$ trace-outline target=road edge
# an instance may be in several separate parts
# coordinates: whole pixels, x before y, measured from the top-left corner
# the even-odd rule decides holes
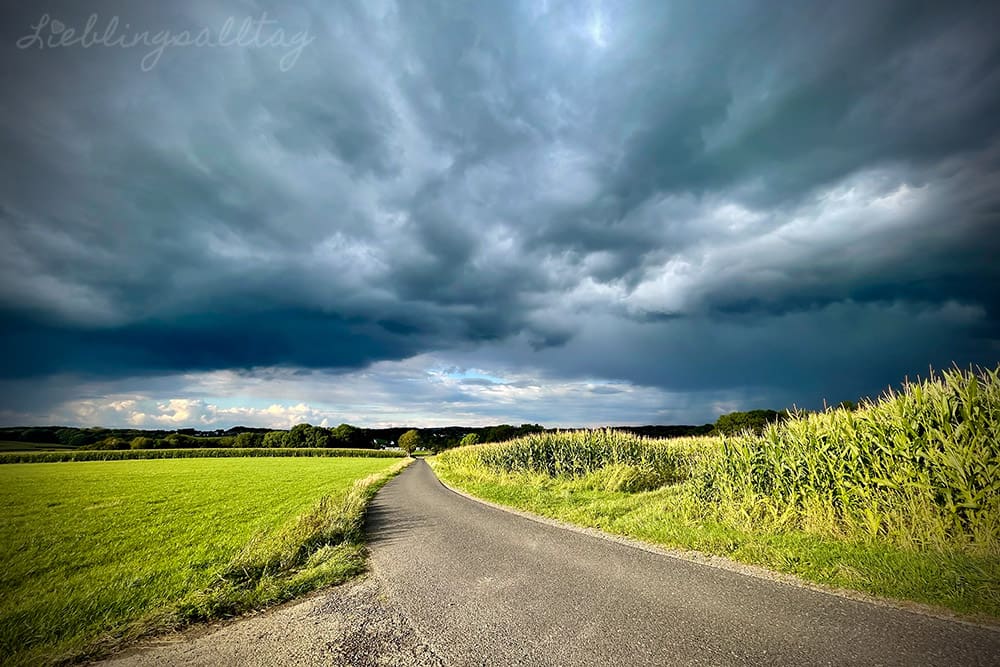
[[[424,461],[434,474],[435,479],[448,491],[483,505],[539,523],[609,541],[640,550],[747,576],[779,583],[853,601],[896,610],[1000,633],[1000,619],[965,615],[922,603],[881,597],[858,591],[830,586],[808,581],[794,575],[770,570],[761,566],[747,564],[724,557],[698,551],[667,547],[629,537],[605,532],[595,528],[582,526],[535,514],[480,498],[448,484],[437,475],[433,466]]]
[[[209,634],[225,626],[231,625],[301,603],[305,603],[326,592],[360,582],[368,576],[370,571],[367,537],[363,530],[365,516],[374,497],[384,486],[416,462],[413,457],[399,457],[398,461],[384,471],[355,480],[354,484],[367,481],[366,487],[375,487],[374,492],[365,499],[360,516],[362,528],[361,544],[364,562],[360,571],[339,582],[324,584],[287,599],[249,607],[233,615],[212,617],[180,623],[157,624],[138,630],[137,634],[109,639],[105,637],[97,639],[79,652],[57,659],[56,664],[80,664],[88,667],[102,665],[123,656],[154,650],[162,643],[183,642],[189,637],[199,637],[202,633]],[[150,612],[156,614],[169,613],[174,609],[170,606]]]

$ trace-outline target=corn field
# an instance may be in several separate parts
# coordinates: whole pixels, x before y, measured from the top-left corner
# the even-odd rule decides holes
[[[701,493],[706,500],[714,500],[731,521],[788,523],[821,532],[880,537],[911,546],[954,546],[959,544],[996,551],[1000,539],[1000,369],[968,372],[955,369],[916,383],[907,383],[900,392],[889,392],[879,400],[865,403],[857,411],[837,410],[801,416],[766,430],[762,436],[743,435],[724,438],[713,462],[706,468]]]
[[[712,445],[715,439],[703,437],[694,438],[660,439],[647,438],[609,429],[589,431],[575,431],[533,434],[503,443],[472,446],[449,451],[442,455],[442,460],[447,463],[463,465],[482,466],[494,471],[509,473],[540,473],[555,477],[577,478],[611,467],[626,466],[645,473],[647,478],[654,480],[652,487],[675,483],[688,478],[697,467],[697,462]]]
[[[631,471],[641,483],[615,489],[637,491],[679,483],[702,515],[740,526],[803,530],[848,539],[885,540],[905,547],[963,549],[1000,554],[1000,368],[993,370],[949,370],[862,404],[857,410],[833,409],[822,413],[802,414],[767,428],[763,434],[657,440],[609,430],[535,434],[504,443],[461,448],[441,454],[441,465],[504,473],[544,474],[554,478],[576,479],[610,469]]]

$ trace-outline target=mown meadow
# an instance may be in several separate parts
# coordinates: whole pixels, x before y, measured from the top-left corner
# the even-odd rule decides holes
[[[903,386],[853,410],[839,409],[796,416],[758,432],[728,436],[652,440],[610,430],[536,434],[506,443],[459,448],[439,455],[432,463],[443,481],[486,499],[551,517],[672,547],[699,550],[790,573],[818,583],[944,607],[973,616],[1000,619],[1000,370],[954,370]]]
[[[284,600],[322,585],[343,581],[364,568],[361,521],[366,503],[381,484],[407,461],[394,458],[325,457],[251,458],[239,457],[0,465],[0,655],[3,664],[37,664],[99,655],[139,636],[196,621],[232,615],[265,604]]]

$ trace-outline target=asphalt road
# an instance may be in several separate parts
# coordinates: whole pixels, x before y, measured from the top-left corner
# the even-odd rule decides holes
[[[1000,665],[1000,631],[865,603],[666,556],[534,521],[472,501],[441,486],[426,462],[418,461],[381,489],[369,511],[368,526],[373,572],[385,589],[388,601],[406,617],[443,660],[452,665],[893,665]]]

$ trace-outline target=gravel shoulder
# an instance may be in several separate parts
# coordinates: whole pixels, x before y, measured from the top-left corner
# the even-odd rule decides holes
[[[142,643],[99,664],[108,667],[164,667],[176,665],[270,667],[276,665],[333,665],[355,667],[369,667],[395,665],[415,667],[438,667],[444,664],[406,618],[386,602],[384,590],[376,578],[368,576],[359,580],[325,590],[303,599],[255,615],[202,627]]]

